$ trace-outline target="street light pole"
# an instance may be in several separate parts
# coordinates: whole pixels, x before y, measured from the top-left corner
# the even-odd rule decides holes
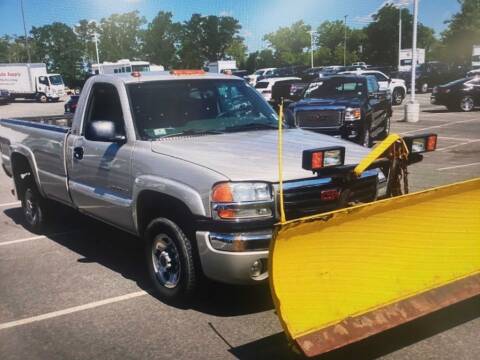
[[[94,34],[94,38],[96,53],[97,64],[99,64],[99,59],[98,42],[98,36],[96,32]]]
[[[398,69],[396,70],[400,71],[401,61],[401,57],[402,41],[402,7],[399,7],[399,32],[398,51]]]
[[[21,10],[22,17],[24,30],[25,40],[26,49],[28,58],[28,63],[31,63],[31,58],[29,46],[25,20],[23,2],[23,0],[20,0]]]
[[[418,4],[419,0],[414,0],[413,21],[413,28],[412,51],[411,79],[411,96],[410,101],[406,104],[405,111],[405,120],[408,122],[412,122],[414,123],[419,121],[419,116],[420,108],[419,103],[415,102],[416,76],[417,54],[417,34],[418,12]]]
[[[315,31],[311,30],[308,32],[310,33],[311,41],[310,47],[311,53],[311,68],[315,67],[314,66],[314,49],[313,51],[314,44],[314,35],[313,37],[314,32]]]
[[[346,66],[346,57],[347,39],[347,19],[348,15],[345,15],[344,18],[344,66]]]

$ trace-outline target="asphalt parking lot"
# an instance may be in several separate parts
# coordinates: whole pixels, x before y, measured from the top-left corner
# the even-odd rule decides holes
[[[139,241],[124,233],[73,212],[62,211],[45,236],[30,233],[23,226],[19,204],[10,194],[11,182],[2,172],[0,178],[0,356],[4,359],[73,359],[112,358],[135,359],[141,358],[210,359],[295,359],[300,357],[289,349],[273,306],[267,286],[243,287],[208,284],[191,308],[178,308],[166,305],[150,294],[147,274],[143,261],[143,250]],[[480,299],[478,297],[322,357],[322,359],[478,359],[480,355]],[[425,161],[410,168],[410,184],[413,191],[480,176],[480,110],[469,113],[451,113],[442,107],[429,105],[429,95],[420,95],[421,119],[417,124],[403,123],[403,107],[396,107],[392,122],[392,131],[403,134],[419,132],[436,132],[439,137],[437,152],[426,155]],[[63,103],[42,104],[21,102],[0,107],[0,118],[20,116],[51,115],[63,113]]]

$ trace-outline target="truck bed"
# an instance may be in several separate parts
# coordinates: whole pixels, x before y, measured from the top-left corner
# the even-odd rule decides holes
[[[0,119],[0,124],[12,124],[37,128],[42,128],[46,130],[51,130],[56,131],[60,130],[64,132],[68,131],[71,127],[73,118],[73,114],[64,114],[66,115],[61,115],[34,117],[22,117],[14,118]]]

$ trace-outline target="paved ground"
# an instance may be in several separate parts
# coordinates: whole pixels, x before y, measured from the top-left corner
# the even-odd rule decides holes
[[[10,180],[1,173],[0,178],[0,358],[5,359],[74,359],[111,358],[134,359],[142,358],[209,359],[298,359],[289,349],[272,305],[267,287],[233,287],[210,284],[191,308],[183,309],[167,306],[148,293],[149,288],[140,245],[128,235],[74,213],[62,212],[46,236],[31,234],[23,228],[19,206],[9,193]],[[321,359],[478,359],[480,351],[480,298],[476,298],[381,335],[325,356]],[[422,109],[421,120],[417,125],[399,122],[403,116],[401,108],[396,109],[391,129],[397,132],[431,131],[439,134],[439,151],[427,156],[424,162],[411,168],[411,187],[416,190],[480,175],[480,111],[468,114],[446,112],[443,108],[428,105],[428,96],[421,96]],[[42,114],[62,114],[64,103],[40,104],[26,102],[0,107],[0,117]]]

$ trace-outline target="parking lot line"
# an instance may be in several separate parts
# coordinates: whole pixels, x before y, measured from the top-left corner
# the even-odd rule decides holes
[[[59,236],[73,233],[79,230],[73,230],[71,231],[51,234],[49,235],[42,235],[36,236],[20,239],[2,242],[0,242],[0,246],[3,246],[15,244],[25,242],[36,240],[38,240],[51,237]]]
[[[472,166],[476,165],[480,165],[480,162],[475,162],[473,163],[472,163],[461,165],[446,167],[437,169],[438,171],[442,171],[447,170],[459,168]]]
[[[20,201],[15,201],[17,202],[13,202],[0,204],[0,207],[8,207],[18,205],[22,204],[21,203]]]
[[[146,291],[136,291],[128,294],[110,298],[81,305],[61,310],[51,312],[31,317],[4,323],[0,323],[0,330],[2,330],[15,327],[49,319],[90,309],[114,303],[131,299],[142,296],[148,294]]]
[[[480,141],[480,139],[476,139],[478,140],[472,140],[458,144],[451,145],[446,147],[437,149],[437,151],[442,151],[458,147],[470,144],[476,142]]]
[[[403,135],[411,133],[419,132],[421,131],[433,129],[437,128],[441,128],[457,124],[480,121],[476,117],[475,119],[471,119],[453,122],[445,123],[446,124],[436,125],[432,126],[423,128],[410,130],[405,132],[401,133]]]

